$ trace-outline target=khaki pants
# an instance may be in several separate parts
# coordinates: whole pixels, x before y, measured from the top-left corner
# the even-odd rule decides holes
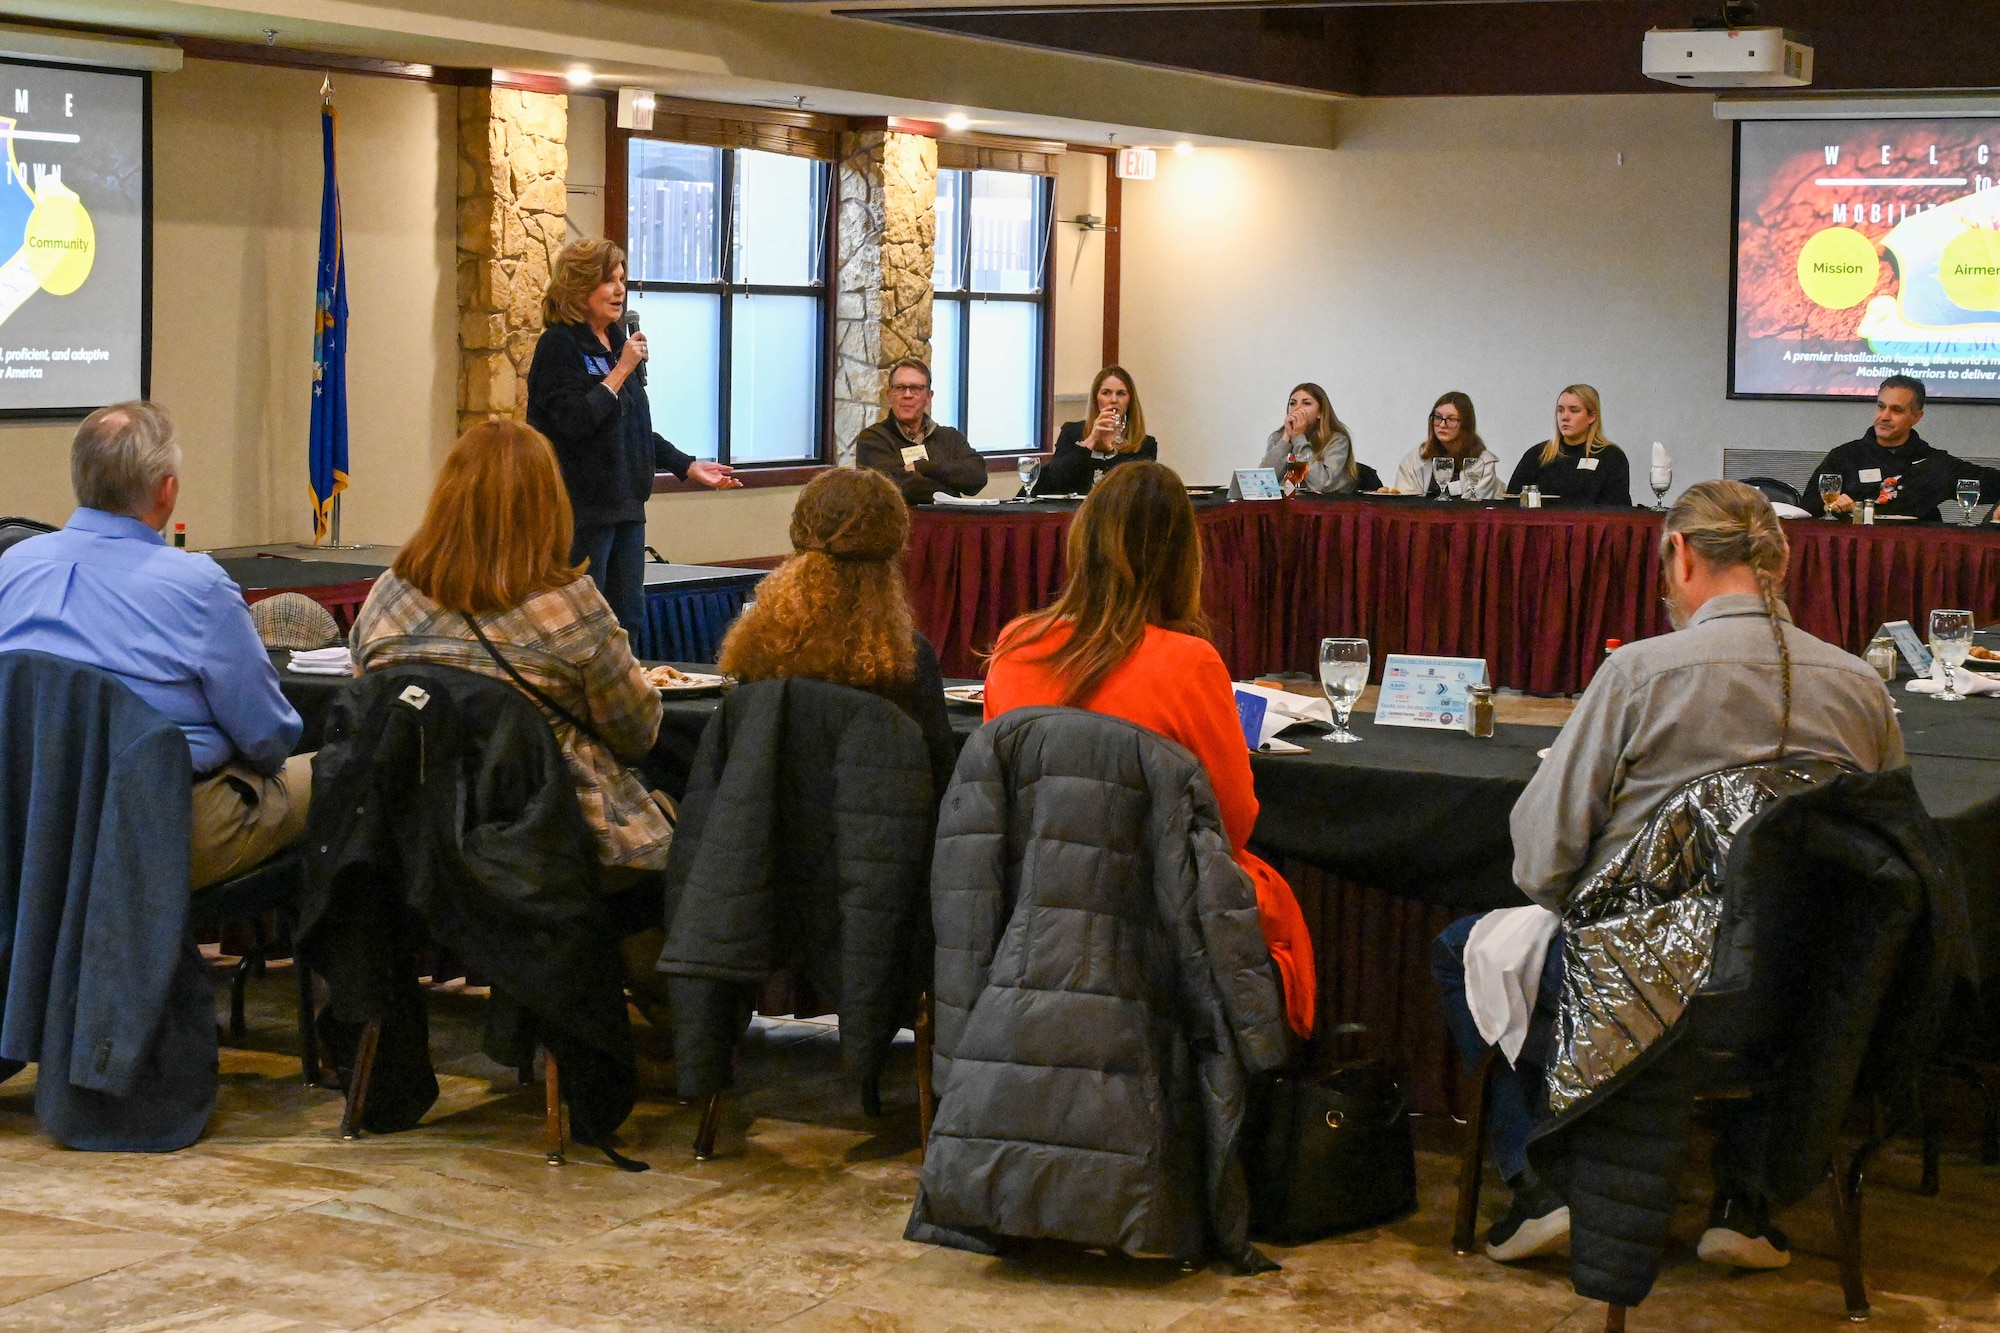
[[[291,756],[279,774],[267,777],[239,764],[232,764],[194,783],[190,889],[199,889],[247,871],[296,841],[304,830],[310,798],[313,754]]]

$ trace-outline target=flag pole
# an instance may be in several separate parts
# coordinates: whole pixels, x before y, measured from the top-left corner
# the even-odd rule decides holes
[[[312,550],[356,549],[341,542],[341,495],[348,483],[345,357],[347,302],[344,244],[336,169],[334,92],[329,71],[320,87],[323,166],[320,242],[315,310],[312,404],[308,454],[315,531]]]

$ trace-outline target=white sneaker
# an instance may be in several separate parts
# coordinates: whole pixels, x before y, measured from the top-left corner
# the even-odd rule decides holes
[[[1485,1246],[1485,1255],[1497,1262],[1509,1263],[1563,1251],[1567,1247],[1570,1233],[1570,1210],[1566,1205],[1537,1217],[1514,1217],[1514,1207],[1493,1227]]]

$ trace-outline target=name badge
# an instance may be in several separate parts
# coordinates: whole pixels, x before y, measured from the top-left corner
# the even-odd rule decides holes
[[[1882,479],[1882,474],[1879,468],[1862,469],[1858,475],[1858,480],[1863,483],[1879,483]]]
[[[594,356],[587,356],[583,360],[588,373],[601,377],[608,376],[613,365],[608,359]]]
[[[902,462],[906,465],[925,460],[927,456],[927,447],[923,445],[904,446],[901,451]]]
[[[1579,460],[1577,465],[1578,471],[1596,471],[1599,465],[1600,459],[1596,457],[1586,457]]]

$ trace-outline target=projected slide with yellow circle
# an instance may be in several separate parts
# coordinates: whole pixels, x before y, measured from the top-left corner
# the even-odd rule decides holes
[[[146,85],[141,75],[0,62],[0,143],[4,143],[5,180],[0,180],[0,416],[69,416],[141,395],[146,374]]]

